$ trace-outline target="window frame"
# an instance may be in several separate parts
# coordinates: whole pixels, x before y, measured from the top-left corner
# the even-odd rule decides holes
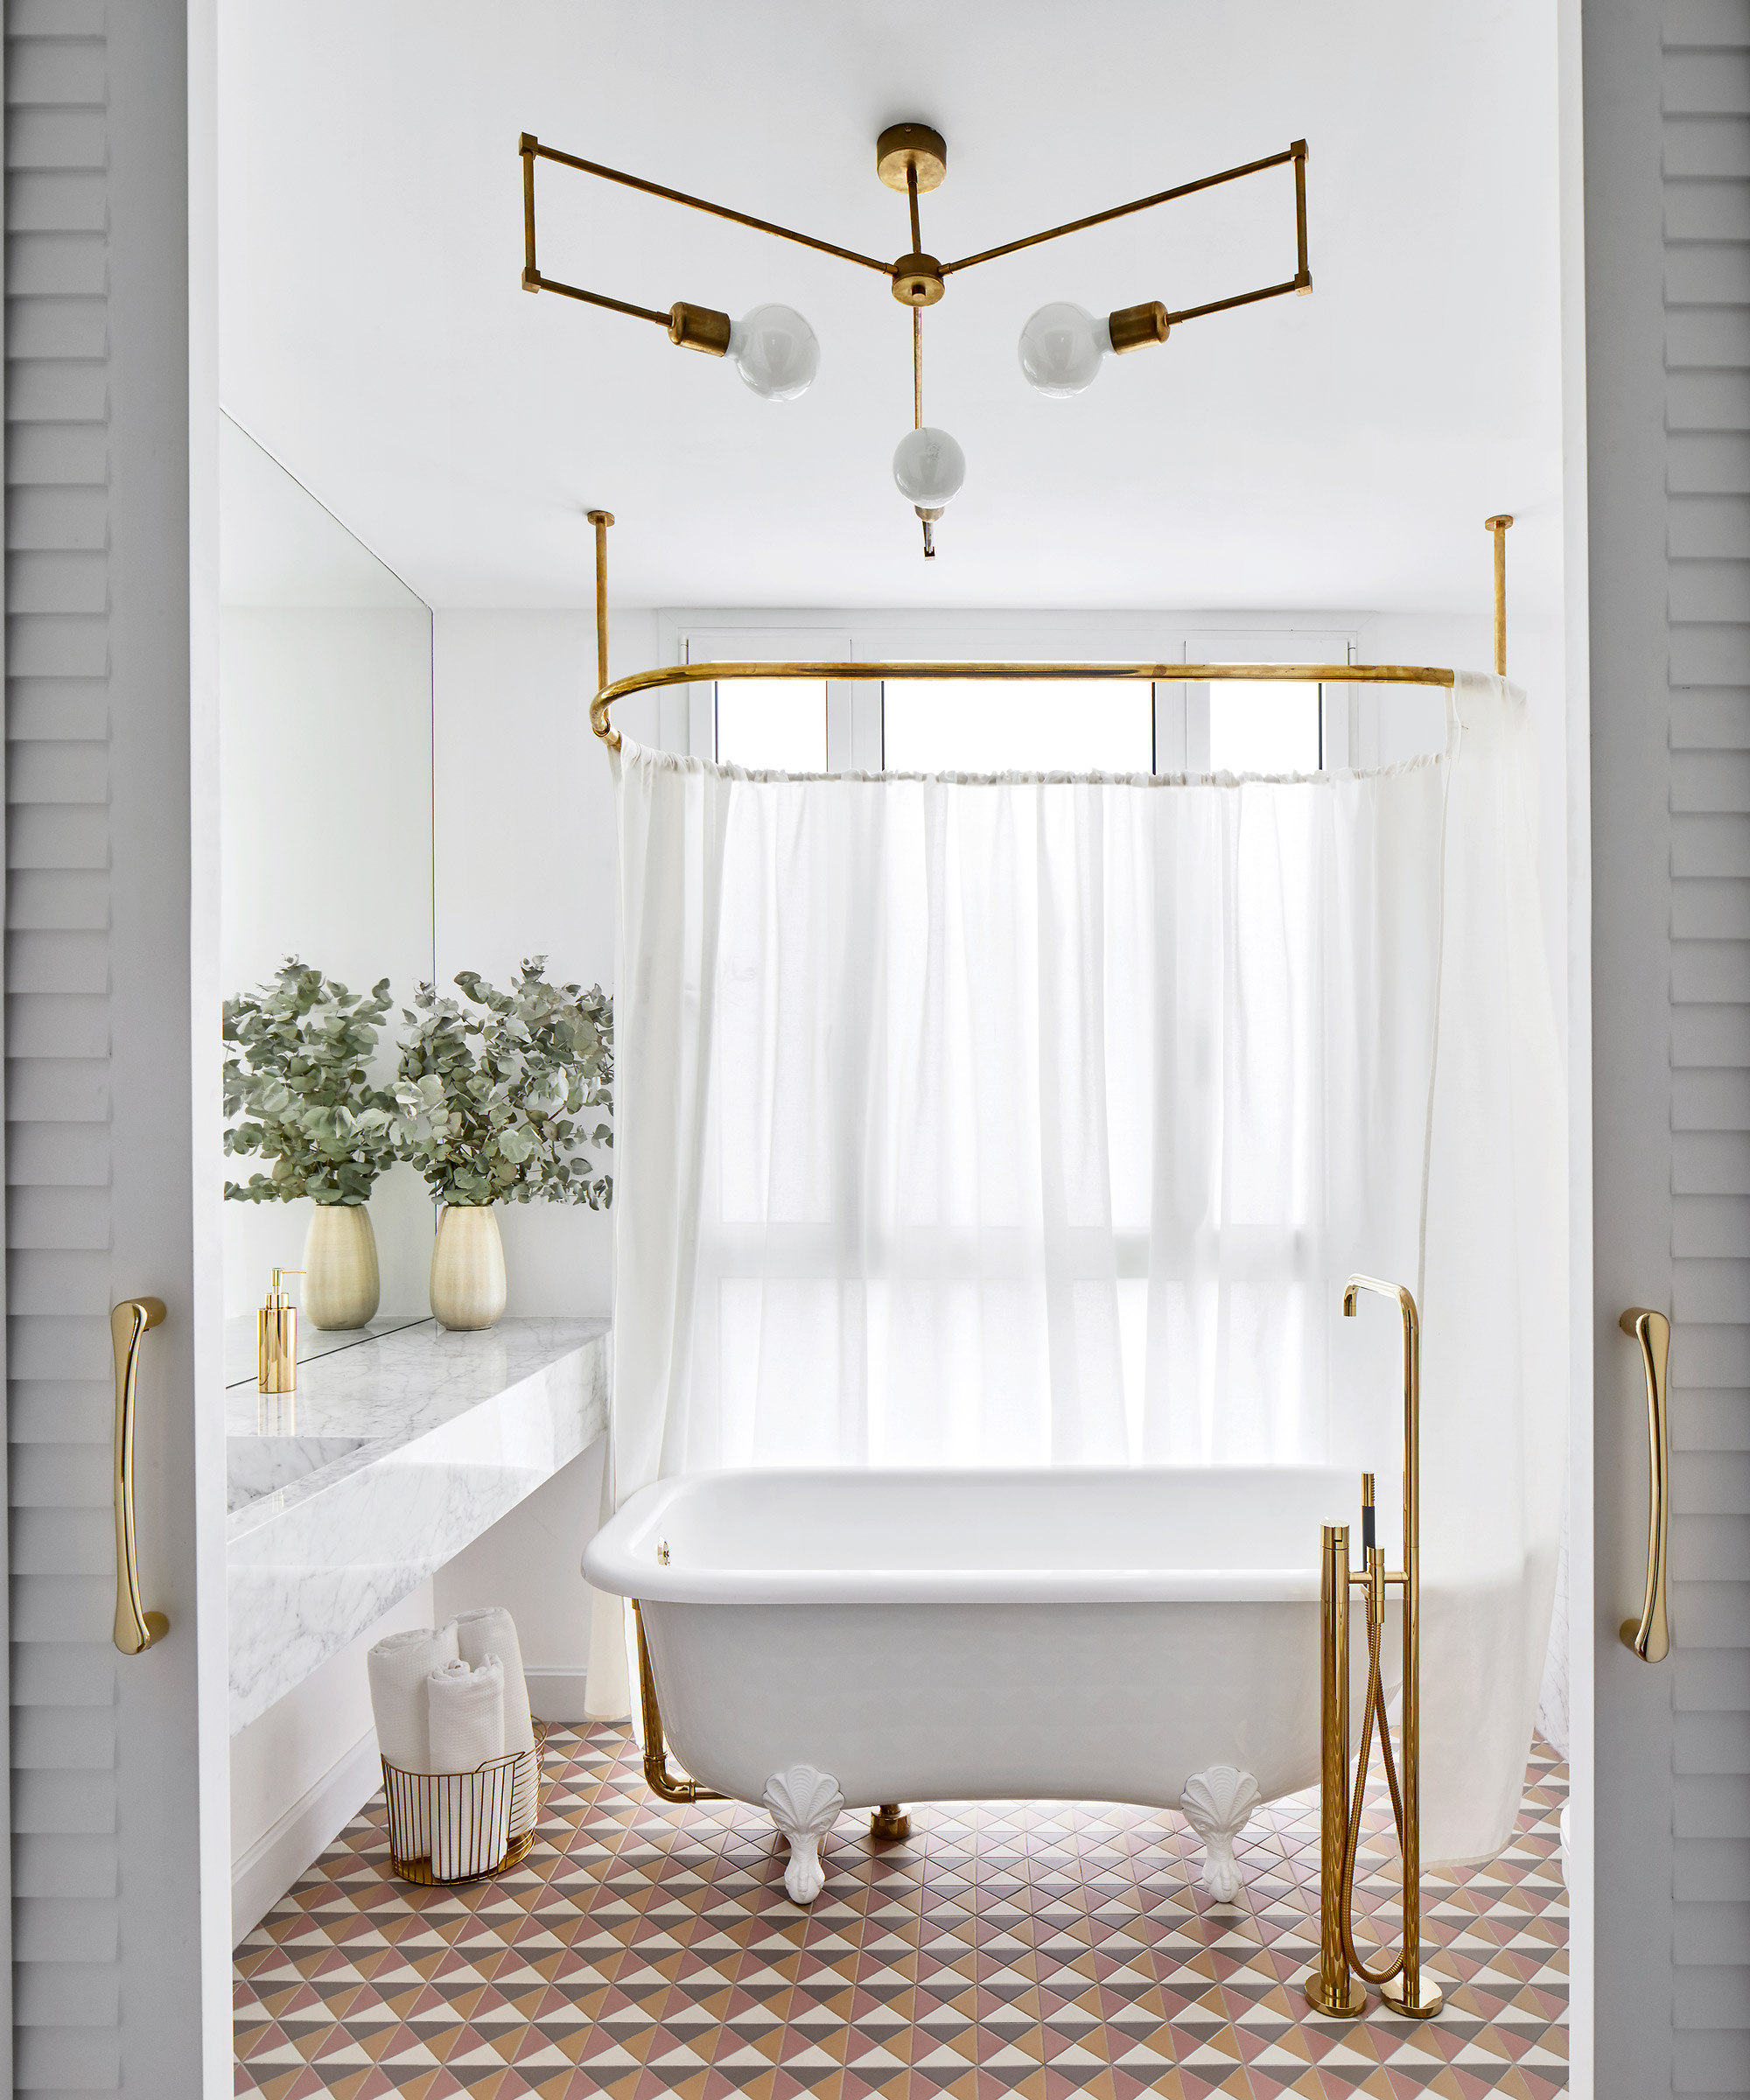
[[[1039,614],[993,612],[947,614],[883,609],[782,611],[725,609],[659,612],[660,661],[680,663],[719,660],[859,662],[987,660],[995,653],[1012,653],[1018,660],[1177,662],[1357,662],[1361,654],[1360,624],[1353,617],[1261,615],[1250,621],[1153,614]],[[1152,771],[1156,777],[1209,772],[1209,684],[1161,679],[1152,689]],[[883,681],[830,681],[826,696],[826,771],[879,771],[885,768],[885,696]],[[1319,690],[1321,770],[1357,769],[1377,762],[1379,696],[1370,687],[1322,682]],[[716,759],[716,683],[676,688],[661,696],[657,741],[662,748]]]

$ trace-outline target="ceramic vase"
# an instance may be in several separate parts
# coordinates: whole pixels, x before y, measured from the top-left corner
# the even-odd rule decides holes
[[[318,1204],[312,1212],[304,1255],[304,1278],[300,1297],[303,1319],[322,1332],[362,1328],[377,1312],[380,1301],[380,1278],[376,1247],[368,1210],[363,1205]]]
[[[498,1222],[494,1207],[444,1205],[440,1213],[430,1270],[430,1297],[432,1314],[446,1330],[476,1330],[492,1327],[502,1314],[507,1300],[507,1278]]]

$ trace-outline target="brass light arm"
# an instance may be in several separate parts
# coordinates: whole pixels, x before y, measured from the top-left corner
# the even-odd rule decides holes
[[[556,280],[526,269],[522,280],[522,289],[534,291],[547,290],[662,326],[673,344],[720,358],[727,354],[731,337],[731,319],[727,313],[678,301],[666,312],[647,309]]]
[[[1190,320],[1270,299],[1310,290],[1310,282],[1296,278],[1250,292],[1233,296],[1189,309],[1170,312],[1158,300],[1112,312],[1107,318],[1109,336],[1115,354],[1124,354],[1146,346],[1166,340],[1172,328]]]
[[[1176,326],[1194,318],[1310,289],[1297,278],[1256,290],[1212,302],[1190,309],[1170,312],[1167,318],[1170,325]]]
[[[1292,161],[1297,166],[1300,235],[1298,270],[1306,273],[1306,246],[1304,206],[1304,165],[1307,152],[1306,141],[1296,141],[1284,151],[1116,206],[942,265],[941,274],[946,276],[1055,239],[1148,209]]]
[[[535,182],[535,157],[529,135],[524,134],[519,150],[522,165],[525,245],[524,288],[531,277],[538,280],[536,234]]]
[[[672,314],[648,309],[546,276],[531,269],[525,269],[522,282],[523,290],[533,291],[550,291],[628,316],[645,319],[666,329],[672,327]]]
[[[796,243],[889,276],[892,265],[807,234],[544,145],[534,135],[523,133],[518,147],[525,160],[525,212],[528,244],[532,258],[533,160],[541,158]]]

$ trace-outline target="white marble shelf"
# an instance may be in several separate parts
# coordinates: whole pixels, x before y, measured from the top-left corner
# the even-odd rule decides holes
[[[412,1325],[431,1324],[429,1315],[379,1316],[360,1329],[322,1331],[301,1317],[298,1327],[298,1348],[300,1365],[326,1354],[357,1347]],[[256,1388],[258,1341],[256,1313],[247,1312],[225,1321],[224,1381],[228,1389],[241,1384]]]
[[[508,1319],[486,1333],[448,1333],[428,1320],[300,1364],[295,1396],[259,1395],[252,1382],[227,1392],[228,1457],[228,1582],[231,1732],[234,1733],[424,1580],[593,1440],[606,1428],[610,1323],[598,1319]]]

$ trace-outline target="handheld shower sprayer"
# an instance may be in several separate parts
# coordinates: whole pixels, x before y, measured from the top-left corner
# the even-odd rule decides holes
[[[1320,1965],[1305,1979],[1307,2001],[1328,2016],[1353,2017],[1365,2008],[1364,1983],[1378,1989],[1389,2011],[1403,2018],[1426,2019],[1439,2012],[1443,1992],[1422,1970],[1420,1956],[1419,1766],[1419,1320],[1414,1298],[1407,1288],[1360,1275],[1349,1278],[1343,1294],[1343,1314],[1354,1319],[1362,1292],[1396,1301],[1402,1324],[1403,1446],[1403,1521],[1400,1568],[1390,1571],[1376,1536],[1376,1479],[1371,1472],[1362,1474],[1362,1569],[1350,1566],[1348,1525],[1324,1526],[1321,1545],[1321,1915]],[[1376,1727],[1399,1842],[1404,1922],[1400,1950],[1387,1967],[1368,1969],[1356,1950],[1352,1922],[1357,1856],[1372,1742]],[[1398,1590],[1403,1655],[1401,1756],[1394,1757],[1382,1666],[1388,1590]],[[1368,1654],[1358,1756],[1350,1776],[1348,1631],[1351,1596],[1362,1590]]]

